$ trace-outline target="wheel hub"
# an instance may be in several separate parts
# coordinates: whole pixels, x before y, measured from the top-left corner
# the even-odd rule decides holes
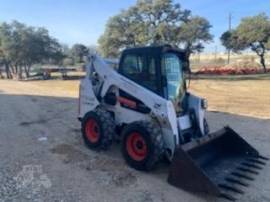
[[[90,142],[94,143],[98,142],[100,136],[98,123],[97,122],[95,119],[89,119],[86,124],[86,135],[87,137]]]
[[[129,156],[133,159],[137,161],[141,161],[144,160],[147,155],[147,146],[145,141],[143,137],[140,133],[136,132],[135,132],[131,134],[130,135],[127,140],[127,149]]]

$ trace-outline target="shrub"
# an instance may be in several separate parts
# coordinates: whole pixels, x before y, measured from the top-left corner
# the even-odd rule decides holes
[[[241,75],[256,74],[263,73],[263,70],[258,68],[237,68],[226,66],[227,67],[212,68],[214,67],[208,68],[209,67],[204,67],[195,73],[197,74],[201,74],[218,75]],[[270,72],[270,69],[267,69],[267,72]]]

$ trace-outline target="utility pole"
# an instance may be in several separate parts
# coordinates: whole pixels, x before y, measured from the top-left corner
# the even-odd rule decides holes
[[[229,31],[233,30],[232,29],[232,15],[233,14],[229,13],[228,24],[229,22]],[[231,51],[232,50],[228,49],[228,53],[227,64],[231,63],[230,62],[230,59]]]
[[[215,63],[217,63],[217,46],[215,46],[214,59]]]

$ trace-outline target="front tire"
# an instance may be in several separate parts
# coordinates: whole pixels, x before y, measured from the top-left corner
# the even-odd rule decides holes
[[[115,127],[114,120],[111,114],[107,111],[101,108],[97,108],[97,109],[86,114],[82,121],[82,127],[81,127],[83,139],[86,145],[91,149],[101,149],[105,150],[109,148],[111,145],[113,140]]]
[[[148,122],[141,121],[139,122],[135,122],[128,125],[123,129],[122,135],[122,154],[128,165],[138,170],[142,170],[147,171],[154,169],[156,165],[163,155],[164,153],[164,144],[160,127],[158,125]]]

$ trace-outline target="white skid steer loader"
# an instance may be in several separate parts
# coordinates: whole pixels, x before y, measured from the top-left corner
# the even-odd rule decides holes
[[[230,128],[226,127],[209,135],[209,130],[205,115],[207,107],[207,101],[187,92],[186,86],[185,73],[189,71],[189,64],[184,51],[166,46],[145,47],[128,49],[123,51],[117,71],[112,68],[98,55],[90,55],[87,70],[87,74],[80,84],[79,107],[79,120],[81,121],[83,138],[87,146],[92,149],[107,149],[114,140],[121,141],[122,154],[128,165],[139,170],[151,170],[164,157],[171,161],[171,165],[168,182],[173,185],[192,192],[204,192],[226,198],[230,200],[235,200],[231,193],[243,193],[240,186],[247,186],[246,181],[254,179],[251,175],[255,175],[268,158],[260,156],[258,151],[251,146],[234,131]]]

